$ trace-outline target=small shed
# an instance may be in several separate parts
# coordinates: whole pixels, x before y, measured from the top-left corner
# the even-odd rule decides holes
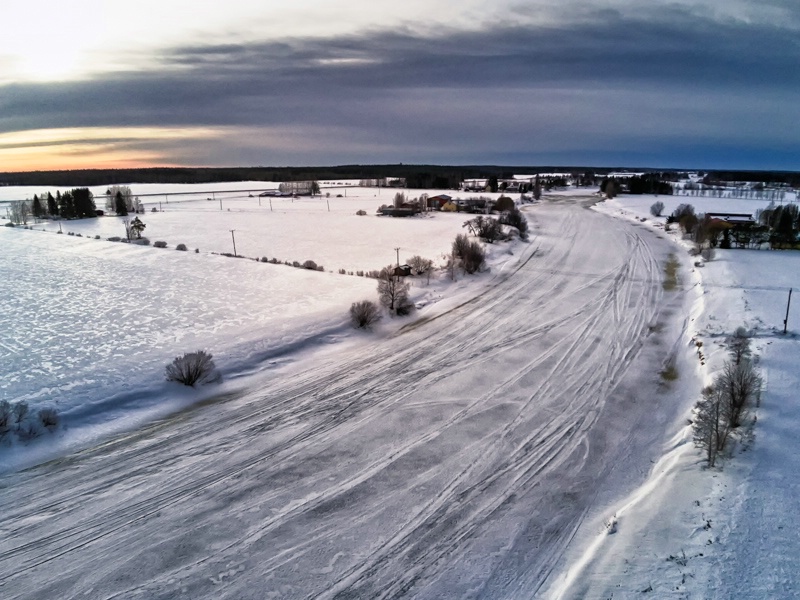
[[[393,274],[396,277],[401,277],[410,276],[412,271],[411,267],[407,264],[403,264],[395,267]]]

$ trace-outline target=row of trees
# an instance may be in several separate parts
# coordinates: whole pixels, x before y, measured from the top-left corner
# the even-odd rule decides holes
[[[32,216],[37,219],[50,218],[58,218],[67,219],[96,217],[96,208],[93,195],[88,188],[76,188],[62,193],[58,190],[55,196],[48,192],[45,196],[34,195],[33,200],[16,201],[11,203],[9,209],[9,217],[15,224],[27,224],[28,219]]]
[[[693,435],[695,444],[703,450],[709,467],[715,466],[717,458],[725,451],[732,437],[741,430],[752,407],[757,404],[761,392],[762,380],[753,362],[750,346],[750,337],[744,328],[739,328],[728,340],[729,358],[724,364],[722,371],[715,378],[712,384],[702,391],[702,399],[696,404],[693,422]]]

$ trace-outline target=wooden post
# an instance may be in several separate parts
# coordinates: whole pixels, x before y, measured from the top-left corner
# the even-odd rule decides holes
[[[792,292],[793,290],[794,289],[790,288],[788,297],[786,313],[786,316],[784,320],[784,328],[783,333],[785,334],[787,333],[788,319],[791,300]]]

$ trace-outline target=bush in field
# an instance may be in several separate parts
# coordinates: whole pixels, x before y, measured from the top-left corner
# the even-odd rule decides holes
[[[513,199],[507,196],[500,196],[497,200],[494,206],[494,210],[501,212],[513,210],[515,206]]]
[[[153,243],[153,246],[157,248],[165,248],[167,247],[167,243],[164,241],[157,241]]]
[[[350,312],[350,317],[352,325],[356,328],[369,328],[380,319],[380,308],[373,302],[365,299],[364,301],[356,302],[351,305]]]
[[[502,227],[499,221],[489,217],[479,216],[475,218],[467,221],[462,225],[468,228],[472,234],[489,243],[491,243],[503,237],[503,232]]]
[[[660,217],[664,209],[664,203],[660,201],[657,201],[651,205],[650,210],[650,214],[655,217]]]
[[[179,251],[187,251],[187,247],[185,244],[181,243],[177,245],[175,249]]]
[[[212,355],[201,350],[195,352],[187,353],[181,356],[176,357],[171,364],[167,365],[166,370],[166,377],[167,381],[175,381],[192,387],[197,383],[208,383],[214,380],[214,375],[215,366]]]
[[[359,216],[366,216],[367,214],[366,210],[360,209],[355,213]]]
[[[689,204],[681,204],[673,211],[668,220],[670,222],[677,222],[686,234],[691,234],[699,222],[695,212],[693,205]]]
[[[0,441],[9,440],[14,436],[21,441],[28,441],[39,436],[47,431],[52,432],[56,430],[61,420],[56,410],[52,408],[43,408],[36,411],[31,411],[28,404],[23,401],[13,403],[6,401],[0,401]]]
[[[312,270],[317,270],[318,268],[317,264],[312,260],[307,260],[303,263],[302,267],[305,269]]]
[[[52,408],[43,408],[38,411],[38,418],[41,425],[46,429],[52,432],[60,425],[60,418],[57,411]]]
[[[458,261],[464,271],[468,274],[473,274],[477,272],[484,266],[486,257],[484,249],[478,242],[469,240],[467,236],[463,234],[458,234],[453,244],[453,255]]]
[[[3,440],[7,434],[11,432],[14,422],[13,411],[13,407],[11,403],[5,400],[0,401],[0,440]]]
[[[515,207],[500,216],[500,222],[511,227],[515,227],[518,231],[521,239],[526,240],[528,235],[528,224],[527,220],[520,210]]]
[[[431,259],[424,258],[418,255],[415,255],[408,260],[407,263],[416,274],[422,276],[427,276],[428,281],[430,281],[430,275],[435,265]]]
[[[118,236],[112,236],[108,238],[107,237],[107,241],[114,242],[120,242],[121,240],[122,239]]]

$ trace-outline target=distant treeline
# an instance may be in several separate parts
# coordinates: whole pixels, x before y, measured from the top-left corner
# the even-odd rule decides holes
[[[464,179],[486,179],[493,176],[502,179],[509,179],[516,173],[542,173],[561,172],[570,173],[584,181],[598,181],[608,169],[601,169],[552,166],[539,167],[521,166],[455,166],[390,164],[386,165],[350,165],[319,167],[250,167],[222,168],[160,168],[97,170],[41,171],[17,173],[0,173],[0,185],[39,186],[88,186],[139,183],[199,183],[249,181],[294,181],[348,179],[404,178],[409,188],[456,189]]]
[[[609,172],[622,170],[618,167],[610,168],[548,166],[508,166],[486,165],[454,166],[390,164],[386,165],[357,165],[290,167],[176,168],[115,169],[57,171],[40,171],[16,173],[0,173],[0,185],[8,185],[53,187],[110,185],[138,183],[182,184],[247,181],[273,181],[277,182],[342,179],[404,178],[409,188],[456,189],[465,179],[487,179],[491,177],[510,179],[514,174],[569,173],[579,184],[588,186],[598,184]],[[800,188],[800,173],[781,171],[708,171],[701,174],[716,181],[760,181],[766,183],[781,183]],[[657,181],[675,181],[687,175],[685,170],[634,169],[646,175],[633,185],[649,188]]]

